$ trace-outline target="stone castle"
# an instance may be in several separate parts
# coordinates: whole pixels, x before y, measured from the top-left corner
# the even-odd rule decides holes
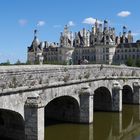
[[[104,24],[100,23],[99,24],[97,20],[96,21],[94,25],[91,30],[92,31],[87,30],[84,28],[80,31],[75,33],[75,35],[74,36],[72,32],[70,32],[68,26],[66,25],[63,32],[60,36],[60,43],[49,43],[45,41],[40,42],[37,36],[37,30],[35,30],[34,34],[34,38],[31,44],[32,45],[28,47],[28,62],[32,64],[39,63],[50,63],[55,64],[53,63],[62,64],[84,64],[88,63],[93,64],[97,63],[98,64],[124,64],[127,60],[128,58],[132,58],[135,60],[140,58],[140,41],[138,41],[134,43],[133,40],[133,36],[130,30],[128,31],[127,32],[127,27],[123,26],[123,32],[118,36],[116,36],[115,28],[109,27],[108,21],[104,19]]]

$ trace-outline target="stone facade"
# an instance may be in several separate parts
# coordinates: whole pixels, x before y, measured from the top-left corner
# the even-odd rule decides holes
[[[116,36],[115,28],[109,27],[107,19],[106,21],[105,19],[103,25],[101,22],[100,25],[96,19],[96,21],[94,25],[91,30],[92,31],[88,31],[84,28],[80,31],[75,33],[75,35],[74,36],[72,32],[70,32],[68,26],[66,25],[63,32],[60,36],[60,42],[58,43],[49,43],[46,41],[42,42],[41,43],[37,37],[37,31],[35,30],[34,38],[31,44],[28,48],[28,57],[27,59],[29,63],[33,64],[38,63],[43,64],[41,63],[63,64],[82,64],[85,62],[89,63],[104,64],[121,64],[126,62],[128,58],[136,59],[140,59],[140,45],[139,41],[135,43],[133,43],[133,37],[131,31],[127,31],[127,29],[124,25],[122,35]]]

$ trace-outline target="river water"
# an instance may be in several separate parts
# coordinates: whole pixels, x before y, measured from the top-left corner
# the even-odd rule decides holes
[[[140,106],[138,105],[123,105],[123,109],[122,113],[112,112],[94,112],[94,120],[93,124],[88,125],[84,124],[68,124],[64,123],[51,125],[47,126],[45,130],[45,140],[140,140]]]

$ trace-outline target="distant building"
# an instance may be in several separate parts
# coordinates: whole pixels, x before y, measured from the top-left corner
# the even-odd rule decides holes
[[[109,27],[108,22],[107,20],[104,20],[104,24],[99,24],[97,20],[96,20],[95,24],[91,31],[87,31],[84,27],[81,31],[75,33],[75,35],[74,36],[72,32],[69,31],[67,24],[64,28],[64,30],[62,34],[61,32],[60,39],[60,43],[49,43],[46,41],[42,42],[41,43],[37,37],[37,32],[35,29],[34,38],[30,47],[28,47],[28,61],[32,64],[39,62],[37,63],[50,63],[65,64],[63,63],[70,64],[80,64],[83,62],[93,63],[110,64],[120,64],[125,63],[126,60],[130,57],[134,59],[139,58],[140,58],[140,41],[133,43],[133,37],[130,30],[127,33],[127,29],[124,25],[123,29],[123,33],[116,37],[115,28],[113,28]]]

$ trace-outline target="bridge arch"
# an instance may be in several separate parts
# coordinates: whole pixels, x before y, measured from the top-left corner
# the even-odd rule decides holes
[[[4,109],[0,109],[0,139],[13,140],[24,140],[25,138],[25,129],[24,120],[22,116],[18,113],[14,111]]]
[[[97,88],[94,92],[94,110],[97,111],[111,111],[112,107],[112,103],[111,94],[108,88],[104,87],[101,87]]]
[[[67,122],[79,122],[80,118],[80,109],[78,101],[73,97],[71,96],[59,96],[61,97],[57,97],[50,101],[45,107],[45,125],[47,125],[50,119],[51,120]]]
[[[130,85],[124,85],[122,91],[122,103],[127,104],[132,104],[133,102],[133,91]]]

